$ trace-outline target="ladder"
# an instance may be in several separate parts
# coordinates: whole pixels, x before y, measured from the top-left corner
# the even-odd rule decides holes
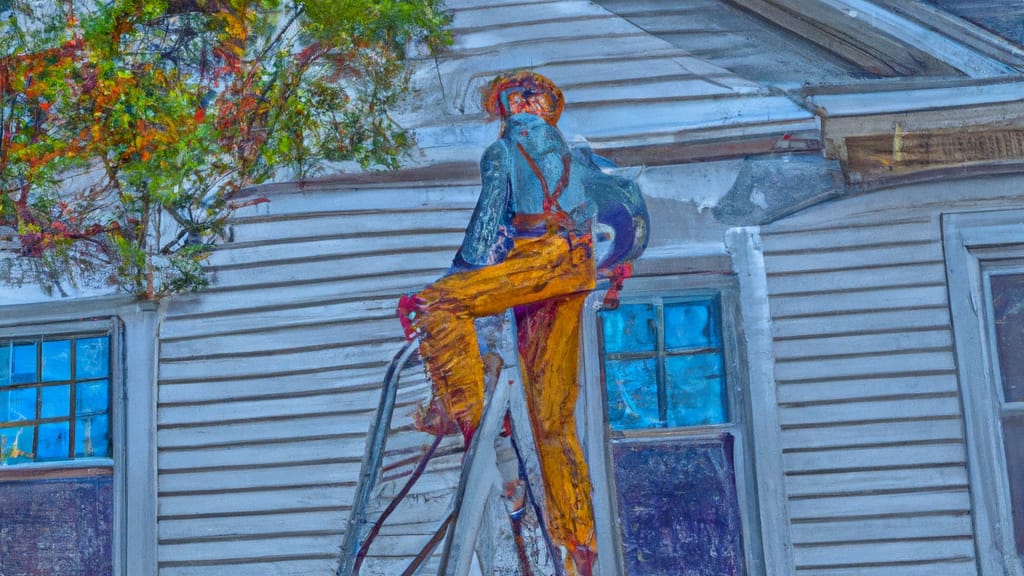
[[[519,565],[522,575],[562,574],[561,553],[552,546],[542,519],[539,470],[520,380],[514,323],[511,312],[506,312],[497,327],[493,318],[488,329],[481,330],[488,335],[487,349],[502,356],[500,372],[488,374],[486,400],[480,425],[462,456],[458,482],[443,514],[430,535],[423,538],[417,554],[409,560],[402,572],[388,572],[401,575],[434,574],[441,576],[470,576],[481,573],[480,564]],[[418,340],[411,340],[400,349],[387,369],[375,418],[371,426],[351,512],[346,529],[337,576],[368,576],[365,562],[388,520],[415,484],[426,472],[432,459],[444,450],[445,438],[418,432],[431,445],[422,447],[422,455],[383,511],[371,517],[371,504],[382,497],[384,460],[403,375],[422,368],[418,360]],[[460,434],[455,446],[449,437],[446,450],[449,457],[462,445]],[[486,552],[477,556],[478,547]]]

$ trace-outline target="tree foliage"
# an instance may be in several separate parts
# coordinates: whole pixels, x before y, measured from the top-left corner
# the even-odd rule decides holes
[[[403,56],[411,50],[438,49],[448,42],[441,0],[70,0],[54,3],[29,0],[2,0],[0,11],[0,229],[10,229],[20,257],[6,260],[8,273],[53,287],[84,282],[107,282],[148,298],[202,287],[207,282],[200,263],[223,232],[231,212],[259,200],[239,201],[239,191],[272,178],[276,170],[286,166],[297,179],[309,176],[327,161],[356,161],[363,167],[396,167],[410,139],[387,113],[400,101],[408,78]]]

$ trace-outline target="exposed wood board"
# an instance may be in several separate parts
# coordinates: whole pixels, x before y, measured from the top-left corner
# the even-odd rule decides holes
[[[810,382],[835,379],[853,379],[863,377],[901,375],[922,372],[929,373],[951,371],[956,368],[951,348],[942,350],[884,354],[813,361],[777,363],[776,368],[776,379],[779,383],[792,382]]]
[[[234,222],[232,226],[232,242],[223,246],[232,248],[253,243],[283,243],[301,239],[331,236],[408,232],[432,230],[436,232],[459,232],[465,229],[471,214],[471,209],[421,210],[404,211],[396,207],[386,212],[324,214],[285,218],[254,218],[241,222]]]
[[[239,334],[215,335],[162,342],[160,354],[161,360],[170,362],[233,356],[243,357],[264,354],[269,356],[278,352],[306,349],[322,346],[341,346],[396,338],[402,336],[401,325],[393,313],[385,316],[368,317],[362,322],[323,323],[305,326],[281,328],[271,328],[258,332]]]
[[[941,61],[920,47],[910,46],[901,41],[902,34],[893,35],[890,31],[878,27],[873,21],[857,17],[857,12],[847,9],[838,2],[803,0],[731,0],[737,4],[825,48],[873,73],[884,76],[923,74],[950,74],[955,71],[955,67]]]
[[[943,348],[952,347],[952,334],[948,328],[943,327],[935,330],[894,332],[825,337],[803,340],[790,340],[776,341],[774,350],[778,361],[810,360],[838,356],[856,354],[884,353],[892,351]]]
[[[794,404],[835,402],[918,395],[952,395],[958,393],[958,382],[954,373],[935,374],[920,374],[916,373],[904,376],[813,382],[797,384],[780,384],[777,391],[779,403],[790,405]]]
[[[598,5],[581,0],[554,2],[541,6],[534,5],[526,7],[514,4],[504,5],[492,3],[485,9],[463,10],[454,10],[450,28],[456,36],[477,28],[509,27],[532,23],[539,19],[553,19],[558,18],[575,19],[598,16],[609,17],[609,13]]]
[[[239,313],[233,314],[226,312],[206,319],[202,322],[192,321],[172,321],[164,322],[161,327],[161,342],[166,343],[183,339],[253,332],[291,327],[301,327],[323,324],[353,322],[386,318],[396,319],[397,293],[394,297],[388,296],[355,301],[328,303],[306,303],[286,308],[250,313]]]
[[[335,438],[297,439],[293,442],[217,448],[209,448],[186,451],[173,451],[161,450],[158,459],[160,470],[193,469],[224,467],[256,467],[291,462],[305,462],[323,459],[325,455],[346,454],[351,456],[346,460],[359,461],[365,446],[365,438]],[[194,500],[191,505],[185,497],[160,497],[160,515],[184,515],[208,513],[214,511],[203,507],[207,500]],[[250,494],[246,505],[241,497],[235,501],[239,512],[245,512],[245,506],[256,506],[261,510],[269,510],[270,501],[264,501],[261,494]],[[350,504],[348,500],[327,499],[318,501],[318,505]],[[334,495],[352,493],[352,488],[339,487]],[[311,497],[309,506],[314,506],[312,497],[323,492],[316,492]]]
[[[977,567],[973,558],[954,561],[923,561],[897,564],[900,576],[978,576]],[[866,566],[831,568],[799,568],[795,571],[797,576],[892,576],[894,565],[882,565],[880,566]]]
[[[567,38],[597,38],[617,35],[636,34],[641,31],[631,24],[606,12],[560,18],[553,18],[556,14],[538,11],[526,12],[532,16],[531,21],[522,22],[512,26],[502,26],[496,21],[495,26],[470,30],[456,31],[452,48],[455,52],[468,52],[513,44],[559,40]],[[660,41],[652,37],[636,39],[637,48],[648,46],[656,46]]]
[[[237,356],[204,360],[188,360],[180,362],[162,361],[160,378],[162,382],[182,383],[188,381],[204,381],[214,379],[258,378],[277,374],[300,373],[307,368],[334,368],[346,366],[359,367],[374,366],[388,362],[401,345],[400,338],[384,342],[336,347],[329,347],[268,355],[251,356],[247,362]]]
[[[351,237],[298,239],[292,242],[241,246],[215,250],[205,261],[206,265],[217,270],[247,266],[266,266],[300,260],[322,259],[331,260],[336,258],[370,254],[395,252],[414,246],[424,250],[438,248],[454,251],[461,244],[463,230],[453,231],[417,231],[368,234]]]
[[[273,562],[261,561],[246,563],[212,563],[198,564],[192,563],[174,564],[166,563],[160,566],[160,576],[223,576],[227,574],[244,574],[248,576],[308,576],[321,574],[326,575],[332,574],[338,563],[336,555],[321,555],[312,558],[296,559],[287,559],[275,558]]]
[[[662,79],[649,79],[640,85],[629,87],[629,97],[632,101],[678,99],[707,99],[714,88],[707,80],[700,78],[669,78]],[[625,85],[598,85],[584,87],[568,88],[564,90],[567,102],[572,102],[575,108],[588,104],[603,104],[621,99]],[[764,94],[764,90],[756,86],[737,87],[732,90],[732,94],[745,94],[755,96]]]
[[[974,545],[971,537],[959,537],[922,541],[873,542],[867,544],[842,544],[807,546],[794,546],[794,555],[798,569],[835,569],[887,563],[940,561],[968,561],[974,558]]]
[[[850,227],[846,226],[804,227],[794,230],[782,230],[780,226],[773,226],[771,231],[763,235],[765,254],[795,253],[847,248],[852,246],[879,245],[910,242],[933,242],[941,240],[941,228],[937,219],[925,217],[914,221],[904,222],[880,222],[870,226]]]
[[[425,186],[414,187],[414,182],[400,188],[388,182],[378,185],[359,185],[347,187],[325,181],[319,189],[312,183],[271,185],[249,189],[250,195],[269,198],[270,202],[258,205],[250,213],[250,217],[259,220],[285,216],[305,218],[322,214],[337,215],[346,213],[359,214],[376,213],[385,219],[392,209],[409,210],[418,208],[430,211],[441,211],[449,209],[472,209],[479,194],[479,178],[478,171],[474,182],[459,185]],[[241,217],[233,221],[244,224],[249,219]]]
[[[305,396],[340,390],[344,390],[353,395],[353,401],[370,402],[379,396],[378,392],[386,366],[382,363],[379,367],[342,368],[317,367],[300,375],[288,374],[277,376],[259,376],[242,380],[219,380],[214,378],[193,383],[170,384],[161,382],[159,392],[159,401],[162,406],[197,404],[274,397],[285,395]],[[357,394],[366,394],[362,399]]]
[[[828,427],[800,428],[787,427],[781,431],[782,448],[788,452],[871,445],[933,441],[963,441],[963,431],[958,411],[943,418],[923,420],[931,411],[951,411],[941,406],[923,406],[920,415],[914,414],[910,421],[891,421],[842,425],[843,420],[882,420],[886,415],[872,415],[867,418],[853,418],[848,416],[838,419],[835,423],[827,421]],[[828,482],[818,485],[818,490],[834,490],[835,486]],[[889,410],[889,414],[896,413],[901,416],[906,413],[906,405],[902,415],[898,409]],[[866,407],[862,405],[851,405],[851,411]],[[792,490],[788,490],[791,497],[795,495]]]
[[[944,265],[938,261],[929,263],[895,263],[882,266],[873,266],[867,270],[860,268],[845,270],[817,272],[798,272],[771,276],[768,284],[770,295],[777,296],[808,295],[815,292],[820,293],[824,290],[861,290],[877,288],[907,287],[941,283],[944,279]]]
[[[846,156],[843,166],[849,179],[856,182],[925,170],[983,162],[995,162],[1013,160],[1024,161],[1024,128],[953,129],[912,132],[905,132],[898,126],[895,132],[865,136],[850,136],[845,139]]]
[[[942,261],[941,245],[933,241],[922,240],[909,241],[863,246],[856,245],[819,250],[811,250],[789,253],[767,253],[765,257],[769,283],[772,276],[786,273],[804,273],[812,271],[833,270],[843,270],[900,264],[923,263],[933,263]]]
[[[292,285],[311,281],[318,281],[335,278],[347,278],[361,279],[367,277],[381,278],[393,274],[403,275],[409,271],[430,268],[440,273],[449,267],[458,245],[443,247],[430,246],[425,248],[410,247],[390,253],[359,254],[355,256],[343,255],[304,258],[298,254],[294,260],[252,267],[219,269],[213,269],[213,287],[222,289],[258,286],[291,289]]]
[[[336,547],[339,536],[335,534],[319,534],[321,535],[291,536],[277,538],[242,540],[232,542],[229,548],[221,542],[202,542],[160,546],[158,556],[159,562],[183,562],[212,559],[223,560],[239,559],[254,560],[270,557],[274,561],[291,557],[301,557],[313,554],[321,554],[332,546]]]
[[[773,318],[783,318],[830,313],[840,313],[877,310],[891,308],[934,306],[944,305],[947,301],[945,285],[933,285],[871,289],[855,292],[838,290],[832,293],[791,296],[777,296],[772,299],[771,306]]]
[[[231,538],[246,538],[256,536],[299,534],[313,532],[327,532],[339,535],[343,533],[344,523],[343,514],[336,510],[309,511],[300,515],[292,514],[258,514],[243,516],[211,517],[198,519],[162,520],[159,527],[161,541],[216,540],[223,542]]]
[[[933,514],[925,516],[900,516],[880,518],[860,518],[851,520],[835,519],[813,522],[801,522],[793,524],[792,529],[794,541],[804,544],[825,543],[837,543],[853,541],[865,541],[892,539],[905,539],[912,540],[960,536],[970,536],[973,532],[970,515],[964,514],[950,514],[942,515]],[[888,567],[889,575],[893,567]]]
[[[247,443],[274,442],[293,437],[298,433],[314,433],[334,435],[364,435],[367,431],[367,425],[359,418],[353,418],[350,413],[328,414],[314,414],[270,421],[256,421],[229,423],[213,423],[200,426],[167,428],[159,429],[157,433],[158,446],[163,450],[179,448],[189,449],[230,444],[235,445]],[[161,485],[161,490],[168,488]]]
[[[212,425],[249,420],[305,416],[319,414],[347,414],[352,421],[357,421],[361,413],[374,411],[378,394],[363,390],[353,393],[342,390],[313,396],[281,397],[251,400],[238,400],[206,404],[198,404],[169,407],[158,407],[158,427]],[[361,431],[366,432],[370,414],[367,414],[367,419]]]
[[[965,465],[966,455],[963,443],[956,443],[916,445],[904,447],[899,446],[830,450],[783,454],[787,473],[810,473],[856,471],[860,470],[867,471],[882,469],[915,467]],[[941,510],[925,507],[917,511],[934,513]],[[965,512],[970,508],[966,505],[956,511]],[[855,505],[846,512],[852,513],[858,510]]]
[[[358,466],[338,463],[321,463],[317,464],[278,466],[266,466],[247,470],[243,473],[233,474],[225,474],[221,471],[207,471],[187,472],[171,474],[166,473],[159,475],[159,490],[163,495],[179,494],[202,490],[208,492],[224,492],[259,489],[272,489],[293,486],[298,484],[309,485],[330,485],[353,484],[358,472]],[[223,534],[225,530],[217,528],[212,524],[203,530],[188,532],[168,532],[175,524],[160,523],[161,538],[177,539],[208,534]],[[282,517],[275,522],[267,522],[284,532],[287,519]],[[343,523],[338,514],[332,513],[339,528]],[[298,526],[306,523],[293,522]],[[327,526],[332,524],[325,522],[321,525]]]
[[[966,512],[970,510],[970,496],[966,489],[944,491],[913,491],[897,495],[887,494],[844,496],[833,496],[790,500],[790,513],[795,523],[813,520],[850,517],[857,518],[922,513],[945,513]]]
[[[257,284],[249,287],[230,290],[206,290],[201,295],[191,294],[176,296],[169,304],[165,322],[197,323],[217,316],[241,314],[258,314],[265,311],[284,310],[297,306],[352,302],[382,298],[397,300],[401,294],[421,288],[438,277],[443,268],[424,269],[418,266],[408,271],[385,276],[377,275],[354,277],[333,275],[324,278],[276,289],[271,286]]]
[[[888,306],[883,310],[871,310],[847,314],[840,316],[826,312],[805,316],[789,318],[774,318],[772,324],[772,330],[776,339],[785,338],[812,338],[822,335],[854,334],[864,332],[876,332],[890,330],[927,328],[941,326],[950,326],[949,310],[945,302],[926,306],[916,306],[902,307]]]
[[[886,470],[862,472],[827,473],[790,476],[786,480],[787,492],[790,497],[796,499],[821,495],[864,494],[915,490],[965,490],[968,484],[966,469],[962,466],[936,467]],[[929,534],[915,534],[911,537],[934,536],[970,536],[972,532],[968,524],[951,521],[956,527],[948,526]],[[878,532],[866,530],[861,539],[873,533],[876,539],[904,538],[908,535],[894,534],[890,531]],[[819,538],[810,541],[815,542],[825,539],[836,541],[851,539],[850,535],[821,535],[807,534],[807,538]],[[803,544],[809,541],[800,540]]]
[[[883,91],[823,94],[816,94],[807,98],[808,104],[819,110],[821,114],[831,120],[849,116],[855,117],[925,111],[938,109],[945,111],[960,108],[985,108],[999,105],[1018,103],[1024,99],[1024,81],[998,81],[984,84]]]
[[[901,419],[938,418],[955,418],[961,415],[959,400],[955,394],[941,397],[914,397],[902,399],[881,399],[877,401],[851,402],[795,407],[787,406],[779,409],[779,419],[784,435],[786,431],[793,428],[814,427],[823,438],[832,438],[839,442],[841,437],[849,441],[857,441],[851,436],[841,436],[844,431],[833,429],[847,423],[855,423],[897,421]],[[901,441],[894,438],[888,442]],[[959,433],[954,439],[961,439]],[[865,436],[864,443],[870,442]],[[812,432],[803,436],[813,436]],[[811,373],[812,378],[817,374]]]

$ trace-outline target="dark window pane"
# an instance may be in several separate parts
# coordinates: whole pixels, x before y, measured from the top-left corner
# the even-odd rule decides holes
[[[109,339],[106,335],[101,337],[78,339],[76,343],[76,379],[99,378],[109,376]]]
[[[0,391],[0,423],[36,419],[36,399],[37,389],[33,388],[25,389],[10,389]]]
[[[657,348],[657,319],[655,306],[647,304],[623,304],[614,310],[602,310],[599,315],[601,321],[604,353],[640,352],[654,352]]]
[[[11,385],[11,348],[9,342],[0,342],[0,387]]]
[[[713,439],[679,440],[644,443],[614,442],[612,448],[624,561],[628,576],[704,576],[738,576],[744,574],[744,558],[741,523],[735,484],[731,435]]]
[[[106,412],[109,410],[109,385],[107,380],[76,384],[76,414],[82,415]]]
[[[8,465],[32,461],[33,455],[31,454],[34,435],[34,427],[17,427],[15,428],[0,428],[0,465]]]
[[[605,362],[605,377],[608,406],[608,421],[612,429],[619,430],[663,427],[664,423],[660,420],[658,403],[656,362],[653,358],[624,361],[609,360]]]
[[[36,366],[36,342],[29,342],[27,343],[15,343],[13,347],[13,353],[11,373],[12,383],[27,383],[36,381],[37,377]]]
[[[1008,473],[1011,495],[1015,537],[1018,554],[1024,557],[1024,415],[1018,414],[1004,419],[1004,439]]]
[[[69,443],[70,439],[68,422],[41,424],[38,428],[38,439],[36,459],[39,461],[46,460],[60,460],[69,458]]]
[[[696,348],[718,348],[720,340],[717,327],[717,313],[715,302],[711,300],[706,301],[666,304],[664,309],[665,323],[665,346],[667,350],[691,349]]]
[[[110,440],[109,417],[105,414],[77,418],[76,427],[75,457],[108,457],[110,453]]]
[[[41,418],[50,418],[65,417],[70,415],[70,385],[62,385],[58,386],[49,386],[41,388],[42,401]]]
[[[721,355],[716,353],[705,354],[672,356],[665,359],[667,392],[667,418],[669,426],[690,426],[722,423],[728,421],[727,396],[723,372]]]
[[[47,341],[42,343],[42,381],[63,381],[71,379],[71,344],[70,340],[62,340],[58,341]]]
[[[991,275],[991,286],[997,344],[997,351],[1005,399],[1009,402],[1024,402],[1024,274]]]

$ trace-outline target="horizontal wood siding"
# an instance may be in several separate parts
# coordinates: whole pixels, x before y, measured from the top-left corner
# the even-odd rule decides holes
[[[824,576],[880,576],[884,575],[955,576],[976,574],[961,408],[959,401],[938,217],[925,216],[884,224],[796,228],[768,227],[763,235],[772,319],[782,446],[797,574]]]
[[[159,453],[159,563],[161,576],[200,576],[225,574],[326,576],[334,573],[385,368],[403,340],[394,309],[398,296],[420,288],[448,267],[479,191],[476,183],[448,185],[380,185],[274,194],[271,202],[249,210],[232,226],[233,241],[219,248],[209,260],[215,281],[207,292],[173,300],[161,328],[157,441]],[[388,447],[389,478],[374,505],[378,511],[411,469],[410,463],[431,438],[410,428],[414,406],[430,392],[418,364],[410,370],[396,407],[395,433]],[[433,463],[431,475],[396,513],[394,521],[415,533],[431,534],[457,476],[457,454]],[[391,574],[394,566],[378,554],[371,557],[363,574]],[[382,533],[380,550],[402,553],[393,530]]]

